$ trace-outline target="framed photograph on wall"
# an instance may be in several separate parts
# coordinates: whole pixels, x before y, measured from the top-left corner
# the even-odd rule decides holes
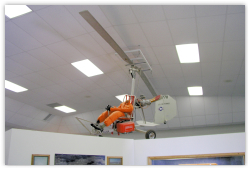
[[[222,153],[218,154],[214,154],[194,155],[187,155],[169,156],[160,156],[148,157],[148,165],[245,165],[245,153]]]
[[[110,157],[112,156],[108,156],[107,159],[107,165],[123,165],[123,157],[116,156]]]
[[[49,165],[50,163],[50,155],[40,154],[32,154],[31,166],[32,165]]]
[[[55,165],[105,165],[105,155],[87,155],[69,154],[55,154]]]

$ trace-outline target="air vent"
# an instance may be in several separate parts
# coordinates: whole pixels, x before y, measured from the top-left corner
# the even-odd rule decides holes
[[[59,106],[63,106],[61,104],[57,103],[50,103],[52,104],[47,104],[47,106],[54,108]]]
[[[50,121],[54,116],[55,115],[49,114],[42,120],[46,121]]]

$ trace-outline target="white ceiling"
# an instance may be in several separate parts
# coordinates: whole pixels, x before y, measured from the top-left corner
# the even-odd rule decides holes
[[[5,16],[5,79],[25,87],[28,91],[19,94],[5,89],[5,96],[43,111],[59,116],[68,116],[103,109],[107,104],[116,105],[120,103],[114,96],[130,92],[131,80],[126,63],[116,56],[114,51],[78,13],[88,9],[97,20],[120,46],[124,50],[141,49],[153,69],[153,73],[145,72],[158,94],[169,94],[177,99],[188,95],[187,86],[203,86],[204,97],[245,96],[245,5],[235,5],[187,5],[119,5],[115,6],[101,5],[29,5],[33,12],[11,19]],[[200,63],[180,64],[174,45],[189,43],[198,43],[200,56]],[[71,63],[88,58],[105,73],[91,78],[87,77],[73,67]],[[73,108],[78,111],[68,115],[46,106],[52,103],[59,103]],[[153,97],[139,78],[137,80],[136,95],[143,94],[148,98]],[[202,122],[204,118],[195,118],[196,122]],[[177,118],[179,123],[190,121]],[[224,82],[229,79],[232,82]],[[220,120],[225,119],[221,115]],[[195,125],[194,120],[191,125]]]

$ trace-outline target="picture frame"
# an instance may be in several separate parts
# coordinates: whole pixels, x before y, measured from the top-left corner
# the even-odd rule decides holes
[[[50,155],[44,154],[32,154],[31,165],[50,165]]]
[[[123,165],[123,157],[117,156],[108,156],[107,159],[107,165]]]
[[[164,156],[158,156],[148,157],[148,165],[245,165],[245,152],[240,152],[238,153],[229,153],[209,154],[189,155]],[[189,159],[191,163],[188,162]],[[228,163],[229,164],[224,164],[224,163]],[[162,162],[162,163],[160,162],[161,160]]]

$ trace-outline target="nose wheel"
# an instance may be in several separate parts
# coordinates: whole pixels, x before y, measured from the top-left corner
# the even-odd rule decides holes
[[[156,132],[152,130],[148,130],[145,135],[145,138],[148,139],[155,139],[156,137]]]

